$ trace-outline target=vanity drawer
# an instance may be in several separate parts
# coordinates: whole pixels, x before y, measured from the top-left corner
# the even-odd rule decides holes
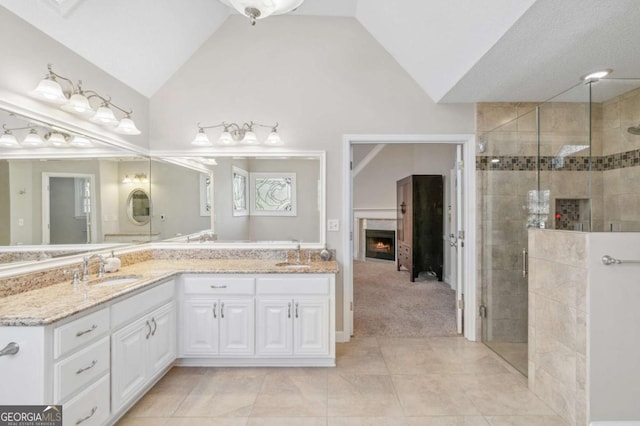
[[[109,309],[107,308],[101,310],[77,319],[71,322],[54,329],[54,358],[56,359],[93,340],[103,335],[109,331]]]
[[[110,360],[110,341],[109,336],[59,362],[54,365],[54,400],[59,403],[80,388],[90,383],[105,372],[109,370]]]
[[[103,425],[110,415],[110,375],[107,374],[76,397],[63,405],[63,426],[71,426],[80,425],[84,426]]]
[[[312,277],[304,276],[296,277],[293,276],[289,277],[259,278],[257,282],[257,294],[266,294],[317,295],[325,295],[329,293],[330,289],[330,281],[329,277]]]
[[[115,304],[111,308],[111,316],[112,328],[116,328],[122,325],[126,324],[150,311],[151,309],[161,305],[173,299],[175,290],[174,280],[166,282]]]
[[[252,277],[240,277],[220,276],[204,274],[202,275],[190,275],[183,277],[183,288],[184,294],[208,294],[223,295],[227,294],[242,295],[253,295],[255,291],[255,279]]]

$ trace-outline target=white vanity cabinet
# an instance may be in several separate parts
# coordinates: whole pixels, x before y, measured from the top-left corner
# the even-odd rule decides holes
[[[251,277],[235,277],[223,275],[203,274],[182,275],[182,317],[180,330],[182,338],[181,357],[224,356],[252,356],[254,352],[254,326],[255,318],[254,295],[255,278]]]
[[[333,274],[296,274],[184,274],[181,279],[179,334],[181,338],[179,361],[180,365],[205,366],[226,366],[230,365],[261,366],[335,366],[335,278]]]
[[[112,364],[111,401],[112,409],[114,413],[121,409],[163,373],[165,368],[172,364],[176,357],[175,322],[174,282],[170,281],[122,301],[112,306],[112,322],[114,329],[111,338],[111,360]]]
[[[333,334],[330,328],[332,316],[331,311],[331,279],[327,276],[313,276],[295,275],[291,276],[261,277],[257,281],[257,303],[258,309],[257,332],[257,353],[262,356],[287,355],[296,357],[305,356],[328,356],[330,352],[330,344]]]

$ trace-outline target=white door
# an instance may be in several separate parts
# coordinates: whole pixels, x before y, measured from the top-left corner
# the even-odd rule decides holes
[[[254,355],[255,330],[254,321],[255,315],[254,302],[253,298],[248,299],[220,299],[220,315],[219,319],[220,327],[220,354],[250,355]]]
[[[455,192],[453,192],[455,200],[454,220],[455,224],[455,234],[451,241],[455,243],[454,250],[452,250],[452,264],[455,265],[455,285],[457,309],[456,321],[457,325],[457,331],[460,335],[464,333],[463,315],[464,315],[464,295],[463,291],[464,287],[463,279],[464,251],[464,244],[463,213],[464,208],[463,201],[463,168],[462,145],[456,146],[456,161]]]
[[[219,353],[218,337],[219,335],[218,327],[219,309],[220,302],[216,299],[187,299],[184,303],[182,328],[182,354],[186,356],[201,355],[214,355]]]
[[[307,299],[294,299],[294,354],[317,355],[326,355],[329,351],[329,331],[327,327],[329,323],[328,319],[329,311],[329,302],[327,298],[311,298]]]
[[[293,303],[291,299],[257,299],[257,353],[261,355],[292,355],[293,347],[292,341],[293,337],[292,323]]]
[[[148,342],[152,329],[147,318],[143,318],[120,330],[112,335],[112,363],[111,367],[112,383],[112,411],[114,412],[121,408],[127,401],[138,393],[145,386],[147,375],[147,358]]]
[[[152,312],[150,321],[152,328],[151,335],[149,341],[149,358],[150,376],[154,376],[175,360],[176,356],[175,334],[175,310],[173,302],[172,302]]]

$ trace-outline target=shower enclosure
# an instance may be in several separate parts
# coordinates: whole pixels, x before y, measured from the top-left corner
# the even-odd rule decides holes
[[[640,79],[604,79],[577,85],[543,103],[482,103],[477,108],[478,137],[477,172],[478,192],[480,269],[478,273],[482,288],[481,313],[482,340],[493,350],[525,375],[528,367],[528,290],[527,261],[528,229],[533,227],[582,232],[627,232],[640,231],[640,95]]]

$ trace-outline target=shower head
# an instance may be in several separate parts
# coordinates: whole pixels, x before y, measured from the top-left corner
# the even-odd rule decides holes
[[[630,127],[627,129],[628,133],[635,135],[640,135],[640,123],[639,125]]]

